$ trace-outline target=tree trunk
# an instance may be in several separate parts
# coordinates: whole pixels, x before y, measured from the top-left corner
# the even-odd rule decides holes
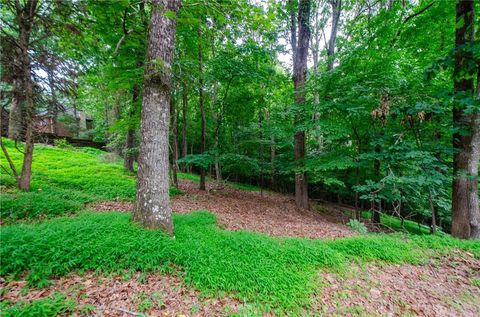
[[[8,132],[8,138],[15,140],[20,140],[23,134],[23,130],[24,123],[21,104],[21,85],[19,79],[13,79],[13,84],[12,97],[10,111],[9,115]]]
[[[430,232],[431,234],[435,234],[437,225],[436,224],[436,211],[435,206],[433,201],[432,192],[430,188],[429,191],[429,202],[432,214],[431,224],[430,228]]]
[[[270,186],[273,190],[275,187],[275,176],[276,172],[275,165],[276,154],[275,139],[274,134],[271,130],[270,133],[270,165],[271,163],[270,169],[271,167],[270,176]],[[267,108],[266,113],[266,119],[268,123],[269,127],[270,125],[271,127],[270,114]]]
[[[371,219],[373,223],[378,224],[381,222],[380,211],[381,213],[381,201],[379,201],[379,208],[377,209],[375,200],[374,202],[373,200],[372,218],[373,219]],[[381,163],[379,159],[375,157],[373,169],[374,167],[374,174],[377,179],[381,179],[380,171]],[[377,154],[381,152],[381,145],[377,144],[374,149]]]
[[[478,193],[478,163],[480,155],[480,120],[478,110],[470,114],[465,114],[466,106],[460,99],[475,98],[474,87],[474,78],[476,74],[469,70],[475,61],[472,52],[465,48],[473,44],[474,38],[474,1],[463,0],[456,3],[456,19],[459,26],[456,28],[455,39],[456,50],[455,55],[454,82],[454,88],[456,99],[453,109],[453,119],[455,132],[453,136],[453,145],[454,149],[453,168],[454,177],[452,187],[452,235],[459,238],[466,238],[480,239],[480,215]]]
[[[173,180],[174,185],[177,189],[179,187],[178,182],[177,171],[178,173],[178,165],[177,160],[179,159],[178,142],[178,121],[176,107],[176,102],[172,97],[171,102],[171,114],[172,136],[172,163],[171,161]]]
[[[27,2],[19,20],[20,32],[19,44],[22,73],[25,91],[26,105],[26,121],[25,144],[22,171],[18,183],[18,187],[22,190],[30,190],[31,174],[31,169],[33,157],[34,143],[33,136],[35,121],[35,116],[36,112],[35,105],[33,98],[33,88],[31,76],[31,62],[28,51],[29,49],[29,42],[32,25],[33,16],[36,10],[37,4],[37,0],[27,1]]]
[[[198,29],[198,46],[199,80],[199,104],[201,115],[201,138],[200,153],[203,154],[206,149],[206,121],[204,103],[204,96],[203,92],[204,88],[203,77],[203,50],[201,40],[202,42],[202,35],[201,24]],[[205,180],[206,176],[206,172],[205,168],[201,167],[200,170],[200,179],[199,190],[206,190]]]
[[[332,7],[332,23],[331,32],[328,45],[327,52],[327,70],[332,70],[334,65],[335,57],[334,57],[338,25],[340,19],[342,0],[332,0],[330,3]]]
[[[182,105],[183,109],[182,114],[183,121],[182,132],[182,157],[184,157],[187,155],[188,151],[187,129],[188,125],[188,87],[186,83],[187,82],[183,82],[182,101]]]
[[[310,30],[309,26],[310,18],[311,0],[300,0],[298,12],[298,41],[297,46],[293,48],[295,58],[293,68],[293,76],[295,96],[295,103],[299,106],[304,105],[306,96],[305,87],[307,68],[308,47],[310,40]],[[301,130],[295,133],[294,140],[294,151],[297,171],[295,177],[295,198],[297,207],[309,209],[307,173],[303,169],[304,167],[303,160],[305,156],[305,131]],[[302,120],[299,113],[295,118],[296,124],[300,124]],[[292,46],[294,42],[292,40]]]
[[[50,120],[51,118],[50,125],[51,123],[50,131],[52,134],[57,135],[57,113],[58,115],[57,106],[57,102],[55,86],[53,74],[53,71],[54,65],[49,65],[48,70],[47,68],[48,74],[48,82],[50,90],[51,96],[48,111],[48,116]]]
[[[134,172],[134,164],[135,156],[132,152],[135,145],[135,131],[131,121],[134,114],[134,110],[138,101],[140,93],[140,88],[138,84],[135,84],[132,90],[132,104],[129,113],[129,119],[125,146],[124,163],[124,168],[129,171]]]
[[[170,115],[169,111],[170,101],[172,60],[175,42],[176,26],[176,19],[167,17],[166,11],[176,14],[180,5],[180,0],[153,0],[153,5],[149,35],[149,42],[145,68],[143,101],[141,116],[141,133],[140,150],[138,162],[139,166],[137,181],[136,207],[133,216],[133,220],[140,223],[145,227],[152,228],[160,228],[169,233],[173,233],[173,226],[169,194],[168,160],[169,134],[169,125]]]

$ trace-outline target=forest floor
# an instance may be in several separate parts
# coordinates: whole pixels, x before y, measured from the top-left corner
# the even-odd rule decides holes
[[[478,316],[480,312],[480,260],[475,258],[471,253],[456,252],[449,256],[433,258],[423,265],[400,264],[392,265],[371,264],[363,266],[353,263],[348,270],[339,274],[323,271],[319,273],[319,291],[312,296],[312,308],[306,315],[355,316],[359,315],[374,316]],[[300,209],[295,206],[293,197],[268,191],[248,191],[239,189],[231,185],[220,186],[214,182],[207,182],[207,191],[199,191],[197,182],[189,180],[179,180],[179,188],[183,193],[174,197],[172,203],[174,212],[189,213],[198,210],[208,210],[216,214],[219,225],[229,230],[248,230],[275,236],[305,237],[314,239],[339,238],[357,234],[344,224],[347,207],[331,203],[316,204],[315,209],[321,210],[323,214],[317,211]],[[168,300],[163,302],[168,317],[168,311],[195,312],[191,315],[206,316],[220,315],[228,311],[237,312],[242,306],[240,302],[228,297],[217,299],[200,300],[195,292],[185,290],[181,292],[167,292]],[[134,207],[132,203],[119,201],[108,201],[93,204],[89,207],[97,211],[131,211]],[[163,277],[154,277],[150,276],[144,286],[139,288],[137,280],[117,284],[120,292],[126,294],[124,288],[133,284],[135,289],[155,290],[166,286],[162,283]],[[107,306],[107,311],[116,312],[111,308],[117,306],[135,308],[135,296],[126,296],[118,303],[118,293]],[[176,290],[182,289],[181,283],[174,279],[170,281]],[[98,285],[98,280],[92,285]]]
[[[180,175],[180,191],[171,188],[175,228],[175,239],[154,230],[145,230],[132,223],[129,213],[133,208],[135,193],[135,176],[125,172],[122,165],[98,150],[38,146],[35,152],[32,189],[29,193],[15,190],[14,182],[8,174],[0,172],[1,219],[5,222],[0,228],[0,310],[2,316],[82,316],[87,315],[108,316],[274,316],[287,314],[291,316],[480,316],[480,242],[455,240],[448,235],[428,236],[428,228],[406,221],[407,230],[402,233],[357,233],[345,224],[351,211],[346,206],[326,203],[312,204],[312,211],[297,209],[291,196],[261,190],[251,186],[233,183],[217,184],[212,181],[207,183],[208,191],[198,191],[198,177],[190,174]],[[10,141],[6,143],[16,164],[21,164],[21,155]],[[382,215],[382,221],[390,227],[398,226],[398,219]]]
[[[216,215],[219,225],[229,230],[247,230],[262,233],[272,236],[304,237],[315,239],[325,239],[351,236],[356,233],[340,222],[343,220],[339,217],[335,219],[331,216],[324,215],[314,210],[308,210],[296,208],[293,197],[269,191],[255,191],[239,189],[232,185],[223,183],[219,186],[215,181],[206,182],[206,191],[199,191],[197,182],[189,180],[179,180],[179,189],[183,193],[172,198],[172,211],[184,214],[199,210],[208,210]],[[134,208],[133,203],[118,201],[107,201],[92,204],[88,207],[97,211],[130,211]],[[336,211],[341,214],[340,208]]]
[[[425,265],[385,265],[371,264],[364,266],[353,264],[348,271],[337,273],[321,271],[318,277],[318,289],[312,296],[312,305],[300,315],[305,316],[468,316],[475,317],[480,315],[480,261],[471,255],[457,252],[451,256],[431,259]],[[186,286],[182,279],[177,276],[151,273],[147,274],[136,273],[127,278],[117,275],[106,277],[89,272],[83,275],[71,274],[65,277],[55,279],[51,285],[45,288],[34,288],[29,290],[25,280],[0,283],[2,289],[6,290],[2,296],[2,301],[23,302],[33,302],[44,299],[52,299],[55,306],[55,297],[75,299],[72,303],[76,308],[68,308],[68,304],[59,300],[58,304],[76,315],[119,316],[142,315],[139,311],[148,316],[224,316],[234,314],[242,316],[257,316],[254,310],[239,300],[226,295],[219,297],[204,296],[194,289]],[[257,314],[271,317],[275,315],[271,313]]]

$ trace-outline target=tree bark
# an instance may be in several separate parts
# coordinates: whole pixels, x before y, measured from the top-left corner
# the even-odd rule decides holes
[[[468,0],[457,1],[456,12],[457,26],[455,36],[455,47],[454,90],[456,99],[453,109],[453,121],[454,125],[453,146],[454,150],[453,167],[454,177],[452,187],[452,235],[459,238],[468,239],[480,239],[480,215],[478,193],[478,164],[480,156],[480,121],[478,109],[469,114],[465,114],[466,106],[461,100],[467,98],[475,98],[474,87],[474,78],[477,74],[469,70],[475,61],[472,52],[465,48],[474,43],[474,1]]]
[[[8,127],[8,138],[15,140],[19,140],[22,138],[24,122],[23,117],[21,103],[21,85],[19,79],[13,79],[13,84],[11,105],[10,109]]]
[[[133,126],[131,122],[129,122],[128,125],[126,140],[125,147],[124,162],[124,166],[126,170],[133,172],[134,170],[133,164],[134,166],[135,155],[131,152],[135,144],[135,131]],[[134,114],[134,110],[138,101],[140,93],[140,88],[138,84],[134,84],[132,91],[132,105],[129,112],[129,116],[128,120],[131,121],[131,119]]]
[[[21,64],[23,80],[25,90],[26,106],[26,121],[25,144],[22,171],[18,183],[18,187],[22,190],[30,190],[31,174],[31,170],[34,146],[33,133],[35,122],[35,104],[33,98],[33,86],[31,76],[31,61],[28,53],[33,20],[38,2],[35,0],[31,0],[26,3],[19,17],[20,34],[19,43]]]
[[[334,57],[338,25],[340,19],[342,0],[331,0],[330,2],[332,9],[332,26],[327,51],[327,70],[332,70],[334,65],[335,58]]]
[[[172,136],[172,163],[171,161],[174,186],[177,188],[179,187],[178,182],[177,171],[178,173],[178,165],[177,160],[179,159],[178,140],[178,121],[176,107],[177,107],[176,102],[176,101],[173,97],[171,100],[171,114]]]
[[[48,82],[50,90],[51,95],[49,107],[48,111],[49,117],[51,120],[51,125],[50,130],[52,134],[57,135],[57,118],[58,114],[57,107],[57,102],[55,86],[53,72],[54,67],[55,67],[53,63],[48,67]]]
[[[169,193],[168,161],[170,106],[172,60],[175,42],[176,26],[176,20],[165,16],[167,11],[177,14],[181,1],[177,0],[153,0],[153,5],[149,35],[149,40],[144,79],[144,90],[141,117],[141,135],[140,150],[138,162],[139,166],[137,181],[137,196],[136,206],[133,216],[133,220],[140,223],[145,227],[152,228],[160,228],[168,233],[173,233],[173,226]]]
[[[310,20],[311,0],[300,0],[298,12],[298,42],[295,48],[292,40],[292,46],[294,53],[293,77],[295,96],[295,103],[300,107],[305,103],[306,97],[305,86],[307,70],[307,66],[308,48],[310,40],[310,29],[309,24]],[[308,209],[309,205],[308,196],[307,174],[303,169],[304,167],[303,160],[305,156],[305,131],[301,130],[295,133],[294,140],[294,151],[297,170],[295,177],[295,198],[297,207]],[[302,119],[297,113],[295,120],[297,124],[301,123]]]
[[[202,42],[202,34],[201,25],[199,25],[198,32],[198,46],[199,80],[199,104],[201,115],[201,138],[200,153],[203,154],[206,149],[206,120],[204,102],[204,96],[203,67],[203,50],[201,40]],[[201,167],[200,170],[200,179],[199,190],[206,190],[206,184],[205,186],[206,176],[206,172],[205,168]]]
[[[380,224],[381,222],[381,214],[380,216],[382,203],[380,200],[378,203],[378,209],[377,209],[375,200],[373,200],[372,216],[371,221],[376,224]],[[374,172],[375,177],[379,180],[381,179],[380,171],[381,163],[379,159],[375,157],[373,166]],[[381,145],[377,144],[374,149],[376,154],[378,155],[381,151]]]
[[[182,85],[183,86],[182,93],[182,117],[183,121],[182,130],[182,157],[186,156],[188,152],[187,127],[188,129],[188,87],[186,82],[183,82]]]

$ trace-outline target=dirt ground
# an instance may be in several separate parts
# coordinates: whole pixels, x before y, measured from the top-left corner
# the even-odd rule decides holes
[[[318,289],[312,296],[312,305],[301,316],[424,316],[433,317],[480,316],[480,261],[467,253],[458,252],[447,257],[432,259],[424,265],[417,266],[405,264],[401,265],[386,265],[370,264],[362,267],[355,264],[345,273],[340,274],[321,272],[318,277],[319,284]],[[127,278],[121,276],[99,277],[92,272],[81,276],[74,274],[53,280],[53,284],[43,289],[30,288],[28,293],[23,291],[27,284],[25,280],[8,282],[0,279],[0,285],[3,290],[0,300],[6,300],[14,302],[34,300],[50,296],[55,292],[60,292],[79,304],[74,316],[87,315],[85,308],[89,306],[94,308],[90,316],[139,316],[143,314],[150,316],[228,316],[233,313],[242,311],[245,306],[242,302],[229,297],[213,298],[203,296],[193,289],[186,286],[179,277],[166,275],[137,273]]]
[[[384,266],[372,265],[361,267],[354,265],[345,277],[329,273],[321,273],[320,278],[322,285],[318,295],[314,298],[315,304],[312,311],[323,312],[324,315],[335,316],[425,316],[439,317],[448,316],[454,317],[463,316],[480,317],[480,260],[474,258],[467,253],[457,253],[447,257],[432,259],[425,265],[420,266],[408,265],[388,265]]]
[[[55,292],[59,292],[78,303],[78,307],[73,316],[106,316],[110,317],[137,316],[143,315],[155,317],[160,316],[223,316],[237,311],[242,304],[238,301],[227,297],[217,298],[202,297],[198,292],[186,286],[180,278],[166,275],[152,274],[144,275],[137,273],[129,279],[120,276],[104,277],[97,276],[93,273],[88,273],[83,276],[72,274],[66,277],[54,280],[52,285],[42,289],[30,289],[28,293],[22,291],[27,285],[26,281],[1,282],[0,286],[4,289],[1,300],[16,302],[21,301],[30,301],[51,296]],[[87,307],[91,307],[94,311],[88,314]],[[71,316],[70,312],[65,316]]]
[[[271,192],[262,192],[246,191],[227,186],[217,190],[216,183],[207,183],[207,191],[199,191],[197,183],[182,180],[178,183],[183,194],[172,198],[172,211],[179,213],[189,213],[196,210],[208,210],[216,215],[219,223],[229,230],[246,230],[263,233],[273,236],[285,236],[329,239],[355,235],[355,233],[342,223],[341,218],[335,219],[330,215],[323,215],[316,211],[312,211],[296,208],[293,197]],[[115,210],[120,211],[129,211],[133,210],[133,204],[122,202],[104,202],[91,205],[90,209],[101,211]]]

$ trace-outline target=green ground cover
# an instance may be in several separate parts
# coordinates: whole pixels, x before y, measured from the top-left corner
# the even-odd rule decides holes
[[[85,203],[99,200],[120,199],[132,200],[135,194],[134,177],[123,171],[121,164],[104,162],[102,151],[83,149],[64,149],[39,145],[35,150],[32,191],[26,193],[15,190],[10,176],[1,173],[0,179],[2,184],[1,203],[2,218],[11,222],[1,227],[0,238],[1,276],[8,279],[25,277],[33,288],[47,285],[50,279],[74,272],[80,273],[91,270],[101,273],[114,273],[127,274],[134,271],[158,271],[181,275],[188,284],[211,296],[231,295],[248,303],[257,311],[273,311],[279,313],[300,313],[308,307],[311,295],[318,287],[317,272],[321,269],[340,271],[347,270],[351,262],[408,263],[421,263],[434,254],[447,253],[454,249],[467,250],[476,256],[480,257],[480,242],[456,240],[447,235],[436,236],[399,233],[393,234],[368,234],[333,240],[315,240],[299,238],[280,238],[244,231],[231,232],[217,227],[215,216],[207,211],[200,211],[187,215],[174,215],[175,239],[157,231],[144,229],[132,223],[129,214],[116,212],[98,213],[83,211],[70,215],[41,221],[12,223],[16,219],[58,215],[82,209]],[[6,316],[18,315],[24,310],[27,317],[44,306],[52,311],[51,316],[74,309],[68,300],[58,296],[30,303],[1,303]],[[21,158],[13,148],[13,144],[6,141],[16,162]],[[194,180],[195,175],[180,176]]]

